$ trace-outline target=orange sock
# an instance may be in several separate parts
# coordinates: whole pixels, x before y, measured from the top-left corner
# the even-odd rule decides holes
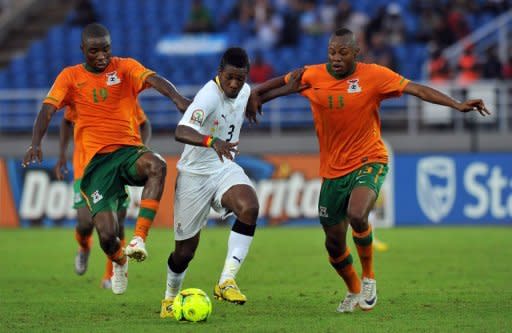
[[[373,237],[372,228],[370,225],[367,230],[361,233],[358,233],[354,231],[352,233],[354,242],[356,246],[362,267],[362,277],[374,279],[373,262],[373,245],[372,247]]]
[[[140,204],[140,208],[135,227],[135,233],[134,231],[135,236],[138,236],[145,240],[147,236],[152,223],[157,211],[159,204],[159,200],[149,199],[142,199]]]
[[[105,271],[103,276],[103,280],[106,280],[111,278],[113,273],[113,266],[112,261],[107,255],[107,260],[105,268]],[[121,239],[120,242],[121,248],[125,249],[124,248],[126,243],[124,239]]]
[[[84,252],[86,252],[90,251],[92,243],[92,235],[87,236],[85,237],[79,234],[77,230],[75,228],[75,238],[77,241],[80,247],[80,250]]]
[[[109,255],[108,258],[113,262],[115,262],[120,265],[124,265],[126,263],[127,259],[124,253],[124,248],[121,246],[119,246],[119,248],[113,255]]]
[[[336,258],[329,257],[329,260],[332,266],[343,279],[348,289],[352,293],[361,293],[361,283],[359,278],[352,264],[353,260],[348,247],[345,251],[340,257]]]
[[[107,280],[111,279],[113,272],[113,267],[112,260],[109,258],[107,258],[106,266],[105,267],[105,271],[103,276],[103,280]]]

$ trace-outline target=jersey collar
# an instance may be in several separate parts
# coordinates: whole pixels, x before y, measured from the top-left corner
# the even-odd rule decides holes
[[[231,98],[227,96],[226,95],[223,90],[221,86],[219,76],[215,76],[214,81],[216,84],[218,88],[223,94],[224,98],[229,101],[233,101],[236,100],[236,96],[235,98]]]
[[[83,68],[88,72],[89,72],[93,74],[99,74],[105,72],[105,70],[101,71],[97,71],[92,67],[86,63],[83,63]]]
[[[353,74],[356,70],[357,66],[357,61],[356,63],[355,61],[353,70],[349,73],[345,75],[340,75],[335,72],[332,68],[332,65],[329,63],[326,64],[326,69],[329,74],[333,77],[338,80],[344,79],[348,77]]]

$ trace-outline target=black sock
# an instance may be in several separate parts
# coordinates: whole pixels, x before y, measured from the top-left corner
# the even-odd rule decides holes
[[[250,236],[254,236],[256,227],[256,224],[252,225],[249,225],[242,222],[237,219],[233,225],[232,227],[232,231],[236,232],[243,235]]]

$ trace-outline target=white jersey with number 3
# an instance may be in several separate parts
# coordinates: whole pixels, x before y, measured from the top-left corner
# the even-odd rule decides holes
[[[246,105],[250,95],[250,87],[246,82],[236,98],[227,98],[218,84],[213,79],[202,87],[196,95],[193,101],[187,109],[178,125],[184,125],[192,128],[204,135],[210,135],[229,142],[238,142],[241,128],[244,120]],[[177,165],[179,171],[203,175],[212,174],[233,162],[224,157],[224,162],[221,162],[215,150],[211,148],[190,145],[186,144],[185,148]]]

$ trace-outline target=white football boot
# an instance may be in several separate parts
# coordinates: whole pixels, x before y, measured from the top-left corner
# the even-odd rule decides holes
[[[341,301],[337,309],[337,312],[344,313],[351,313],[356,309],[359,304],[360,296],[362,294],[357,294],[349,292],[348,291],[343,301]]]
[[[377,297],[376,280],[364,277],[362,280],[362,288],[361,297],[359,303],[360,308],[363,310],[370,310],[374,308],[377,302]]]
[[[114,294],[122,294],[126,291],[128,284],[128,260],[124,265],[120,265],[114,262],[113,263],[113,274],[111,280],[111,289]]]
[[[134,236],[130,243],[126,246],[125,250],[125,254],[130,258],[140,262],[144,261],[147,257],[148,255],[147,250],[146,250],[144,241],[141,237],[137,236]]]

